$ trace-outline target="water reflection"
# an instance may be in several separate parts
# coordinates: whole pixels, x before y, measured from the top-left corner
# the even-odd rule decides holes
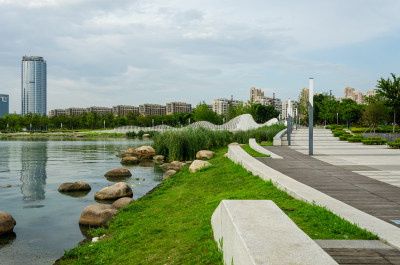
[[[41,142],[39,145],[34,142],[27,142],[21,146],[21,161],[22,165],[21,174],[21,181],[22,183],[21,190],[25,202],[41,200],[45,199],[46,172],[47,154],[47,142]]]
[[[0,249],[7,246],[12,244],[16,238],[16,234],[13,232],[9,233],[8,233],[0,236]]]
[[[1,144],[0,149],[0,172],[10,172],[9,163],[9,159],[10,147],[7,145],[2,144],[0,143]]]

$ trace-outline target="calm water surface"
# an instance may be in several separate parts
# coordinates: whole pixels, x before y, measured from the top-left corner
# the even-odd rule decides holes
[[[122,139],[114,140],[107,139],[87,140],[52,140],[46,139],[40,140],[18,139],[0,140],[0,211],[8,212],[13,216],[17,223],[14,229],[15,234],[7,237],[0,237],[0,264],[53,264],[56,259],[62,256],[65,250],[73,248],[77,243],[84,239],[84,231],[79,227],[78,222],[82,210],[88,205],[95,203],[94,193],[102,188],[116,183],[104,177],[105,172],[115,168],[122,167],[115,154],[128,148],[151,144],[151,141]],[[124,179],[133,189],[133,198],[137,199],[161,182],[163,171],[159,166],[150,161],[136,166],[126,166],[133,174],[132,178]],[[59,185],[65,182],[73,182],[79,180],[89,183],[93,189],[88,193],[73,197],[57,192]]]

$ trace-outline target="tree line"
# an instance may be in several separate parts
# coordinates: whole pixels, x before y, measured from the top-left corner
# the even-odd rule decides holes
[[[50,117],[38,114],[28,114],[23,116],[15,114],[6,115],[0,119],[0,130],[13,132],[25,130],[40,131],[55,131],[68,130],[91,129],[112,128],[131,125],[133,126],[148,127],[160,125],[168,125],[174,127],[184,126],[197,121],[208,121],[215,124],[221,124],[230,120],[239,115],[247,113],[251,114],[256,121],[260,123],[266,122],[270,119],[278,116],[279,112],[275,110],[272,106],[265,106],[258,104],[239,104],[239,106],[231,106],[226,115],[220,115],[208,109],[208,105],[203,102],[198,104],[193,113],[177,113],[170,115],[160,115],[142,116],[137,113],[130,112],[126,115],[116,115],[109,113],[103,115],[93,112],[69,116],[65,115]]]
[[[397,123],[396,114],[399,110],[400,104],[400,79],[393,74],[391,74],[391,78],[386,79],[382,78],[377,81],[377,93],[376,95],[365,98],[366,104],[357,104],[353,99],[348,99],[336,100],[334,96],[329,95],[325,93],[313,96],[314,106],[314,124],[326,125],[329,124],[347,124],[347,122],[354,124],[365,125],[374,127],[380,124],[393,124],[393,132],[395,132],[395,127]],[[308,121],[308,95],[299,95],[299,101],[298,108],[301,124],[307,125]]]

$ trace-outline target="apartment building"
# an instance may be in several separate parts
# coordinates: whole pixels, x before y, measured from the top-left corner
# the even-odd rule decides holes
[[[143,104],[139,105],[139,113],[144,116],[159,115],[165,115],[166,113],[166,106],[161,105],[157,104]]]
[[[66,110],[64,109],[54,109],[55,110],[51,110],[49,113],[49,117],[53,117],[57,116],[66,115]]]
[[[113,106],[113,113],[116,115],[120,115],[124,116],[128,114],[129,112],[138,113],[139,113],[139,107],[127,105],[116,105],[118,106]]]
[[[192,112],[192,108],[191,104],[186,103],[182,102],[172,102],[166,104],[166,114],[169,115],[176,113],[190,113]]]
[[[89,113],[91,112],[96,113],[100,115],[104,115],[108,113],[112,113],[113,111],[113,109],[112,108],[104,107],[93,106],[88,108],[87,107],[87,112]]]

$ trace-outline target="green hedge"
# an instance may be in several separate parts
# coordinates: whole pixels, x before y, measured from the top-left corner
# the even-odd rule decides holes
[[[350,142],[360,142],[365,138],[362,136],[354,136],[346,139]]]
[[[400,141],[396,141],[398,142],[387,142],[387,145],[391,148],[396,149],[400,149]]]
[[[361,141],[363,144],[370,145],[376,144],[377,145],[382,145],[387,143],[387,140],[383,139],[382,139],[379,137],[369,137]]]

